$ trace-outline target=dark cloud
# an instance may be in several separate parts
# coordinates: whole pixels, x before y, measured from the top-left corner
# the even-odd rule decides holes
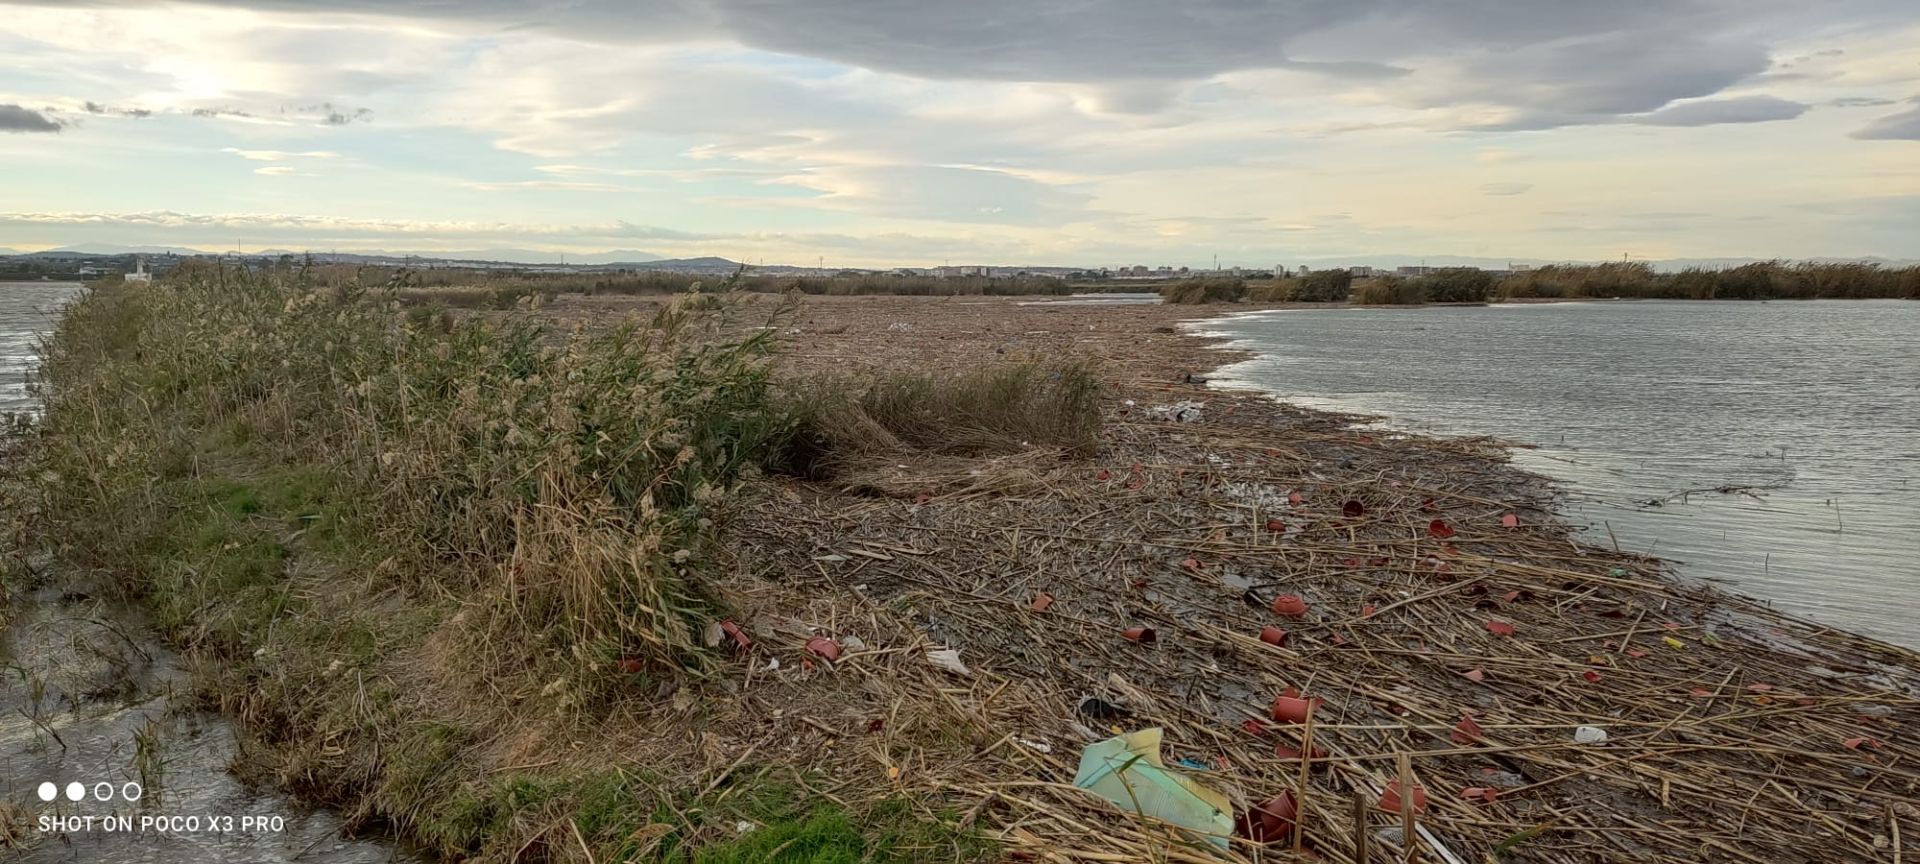
[[[1732,123],[1746,123],[1765,122],[1797,118],[1810,108],[1807,104],[1761,95],[1734,98],[1700,100],[1673,104],[1636,119],[1632,122],[1650,125],[1675,126],[1701,126]]]
[[[1868,125],[1852,133],[1850,137],[1866,140],[1905,140],[1920,141],[1920,96],[1907,100],[1915,106],[1907,110],[1879,118]]]
[[[1841,97],[1830,100],[1827,104],[1832,107],[1882,107],[1897,104],[1897,100],[1874,97]]]
[[[86,100],[83,104],[83,110],[92,115],[119,116],[138,118],[144,118],[152,116],[153,110],[138,108],[120,108],[101,104]]]
[[[1672,102],[1711,97],[1738,83],[1759,79],[1775,67],[1769,48],[1838,21],[1854,29],[1920,22],[1913,0],[1835,0],[1815,6],[1784,0],[1072,0],[972,0],[944,3],[859,0],[436,0],[201,0],[254,9],[435,19],[463,32],[541,32],[613,44],[739,43],[750,48],[931,79],[1055,82],[1093,85],[1092,110],[1116,114],[1158,114],[1179,105],[1185,84],[1240,70],[1288,70],[1376,86],[1391,99],[1418,107],[1495,106],[1509,110],[1510,118],[1474,128],[1535,129],[1663,112],[1649,122],[1680,125],[1783,119],[1786,102],[1661,111]],[[334,72],[339,87],[318,92],[368,92],[396,84],[373,72]],[[291,29],[274,37],[276,54],[303,56],[312,34]],[[1786,64],[1837,57],[1840,49],[1821,48]],[[319,115],[326,122],[351,122],[360,116],[344,109]],[[93,0],[100,5],[147,5],[156,0]],[[1741,119],[1708,119],[1718,112]]]
[[[0,132],[18,133],[39,132],[59,133],[64,124],[48,118],[40,112],[27,109],[17,104],[0,104]]]

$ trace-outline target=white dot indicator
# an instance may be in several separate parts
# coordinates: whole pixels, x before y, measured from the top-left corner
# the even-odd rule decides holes
[[[85,796],[87,791],[85,785],[76,781],[68,784],[65,791],[67,797],[70,801],[77,802],[81,801]]]
[[[38,788],[38,797],[44,802],[51,802],[58,796],[59,790],[55,783],[49,782],[42,782]]]

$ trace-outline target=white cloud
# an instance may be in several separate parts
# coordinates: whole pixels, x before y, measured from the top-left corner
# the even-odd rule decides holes
[[[272,162],[279,162],[291,159],[338,159],[339,153],[328,151],[289,152],[274,150],[256,150],[227,147],[220,152],[235,154],[246,160]]]

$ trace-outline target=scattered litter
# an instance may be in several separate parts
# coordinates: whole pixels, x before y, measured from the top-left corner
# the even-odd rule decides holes
[[[805,649],[807,653],[831,662],[837,660],[841,654],[841,645],[832,639],[824,636],[815,636],[808,639],[805,645]]]
[[[1451,735],[1452,742],[1461,745],[1469,745],[1484,739],[1484,732],[1470,714],[1463,713]]]
[[[1512,528],[1518,527],[1519,523],[1519,519],[1517,515],[1509,513],[1504,515],[1501,520],[1503,527]]]
[[[1366,509],[1362,502],[1355,500],[1348,500],[1343,504],[1342,515],[1348,519],[1358,518],[1364,515]]]
[[[888,328],[889,332],[911,332],[915,329],[912,324],[908,322],[892,322]]]
[[[1304,616],[1308,612],[1309,606],[1301,597],[1291,594],[1284,594],[1276,597],[1272,602],[1270,608],[1274,613],[1285,617],[1296,618]]]
[[[1141,626],[1135,626],[1122,631],[1121,635],[1129,640],[1142,644],[1153,644],[1157,642],[1157,633],[1153,628]]]
[[[1574,733],[1573,740],[1579,744],[1594,744],[1605,743],[1609,737],[1603,728],[1592,726],[1579,726]]]
[[[1288,634],[1286,630],[1269,626],[1262,629],[1259,636],[1260,641],[1271,645],[1278,646],[1284,645]]]
[[[1052,747],[1044,742],[1020,738],[1014,738],[1018,743],[1026,748],[1040,752],[1049,754],[1053,752]]]
[[[1080,715],[1097,722],[1109,722],[1130,716],[1131,711],[1122,704],[1089,695],[1078,704],[1077,710]]]
[[[1290,792],[1283,792],[1255,806],[1236,823],[1237,833],[1256,843],[1269,843],[1287,839],[1294,829],[1298,814],[1296,804]]]
[[[864,642],[856,636],[849,635],[841,637],[839,641],[841,646],[847,650],[856,651],[866,651],[868,647]]]
[[[1295,695],[1283,694],[1275,697],[1270,710],[1272,719],[1279,722],[1290,723],[1305,723],[1310,711],[1317,709],[1324,700],[1302,698]]]
[[[1044,612],[1052,605],[1055,600],[1054,596],[1049,593],[1041,593],[1032,601],[1029,608],[1035,612]]]
[[[748,821],[742,820],[736,822],[733,827],[737,835],[743,835],[758,829],[760,827],[755,823]]]
[[[844,562],[850,560],[848,556],[835,553],[835,554],[816,556],[811,560],[822,562]]]
[[[1097,794],[1120,809],[1187,829],[1218,848],[1225,850],[1235,829],[1229,799],[1222,793],[1165,767],[1160,754],[1162,729],[1153,727],[1100,741],[1088,746],[1082,753],[1073,785]]]
[[[1400,781],[1396,779],[1390,782],[1382,793],[1377,806],[1381,810],[1393,813],[1400,813],[1403,803]],[[1427,794],[1423,786],[1415,783],[1411,788],[1411,809],[1416,813],[1425,812],[1427,805]]]
[[[971,670],[960,660],[960,653],[957,649],[947,648],[940,649],[929,649],[926,653],[926,659],[933,664],[941,668],[963,676],[971,676]]]
[[[1144,412],[1149,418],[1179,422],[1201,422],[1205,403],[1187,400],[1169,404],[1149,406]]]

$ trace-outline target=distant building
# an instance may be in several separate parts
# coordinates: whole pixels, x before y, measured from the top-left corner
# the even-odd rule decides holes
[[[1357,278],[1366,278],[1385,275],[1385,271],[1371,266],[1363,265],[1356,265],[1348,268],[1351,275]]]
[[[1412,266],[1401,266],[1396,269],[1396,274],[1405,277],[1416,277],[1428,275],[1436,269],[1423,265],[1414,265]]]
[[[1310,273],[1310,268],[1306,265],[1300,265],[1297,270],[1297,274],[1304,277]]]
[[[136,258],[136,270],[131,273],[124,274],[124,281],[131,283],[152,283],[152,274],[147,271],[145,257]]]

